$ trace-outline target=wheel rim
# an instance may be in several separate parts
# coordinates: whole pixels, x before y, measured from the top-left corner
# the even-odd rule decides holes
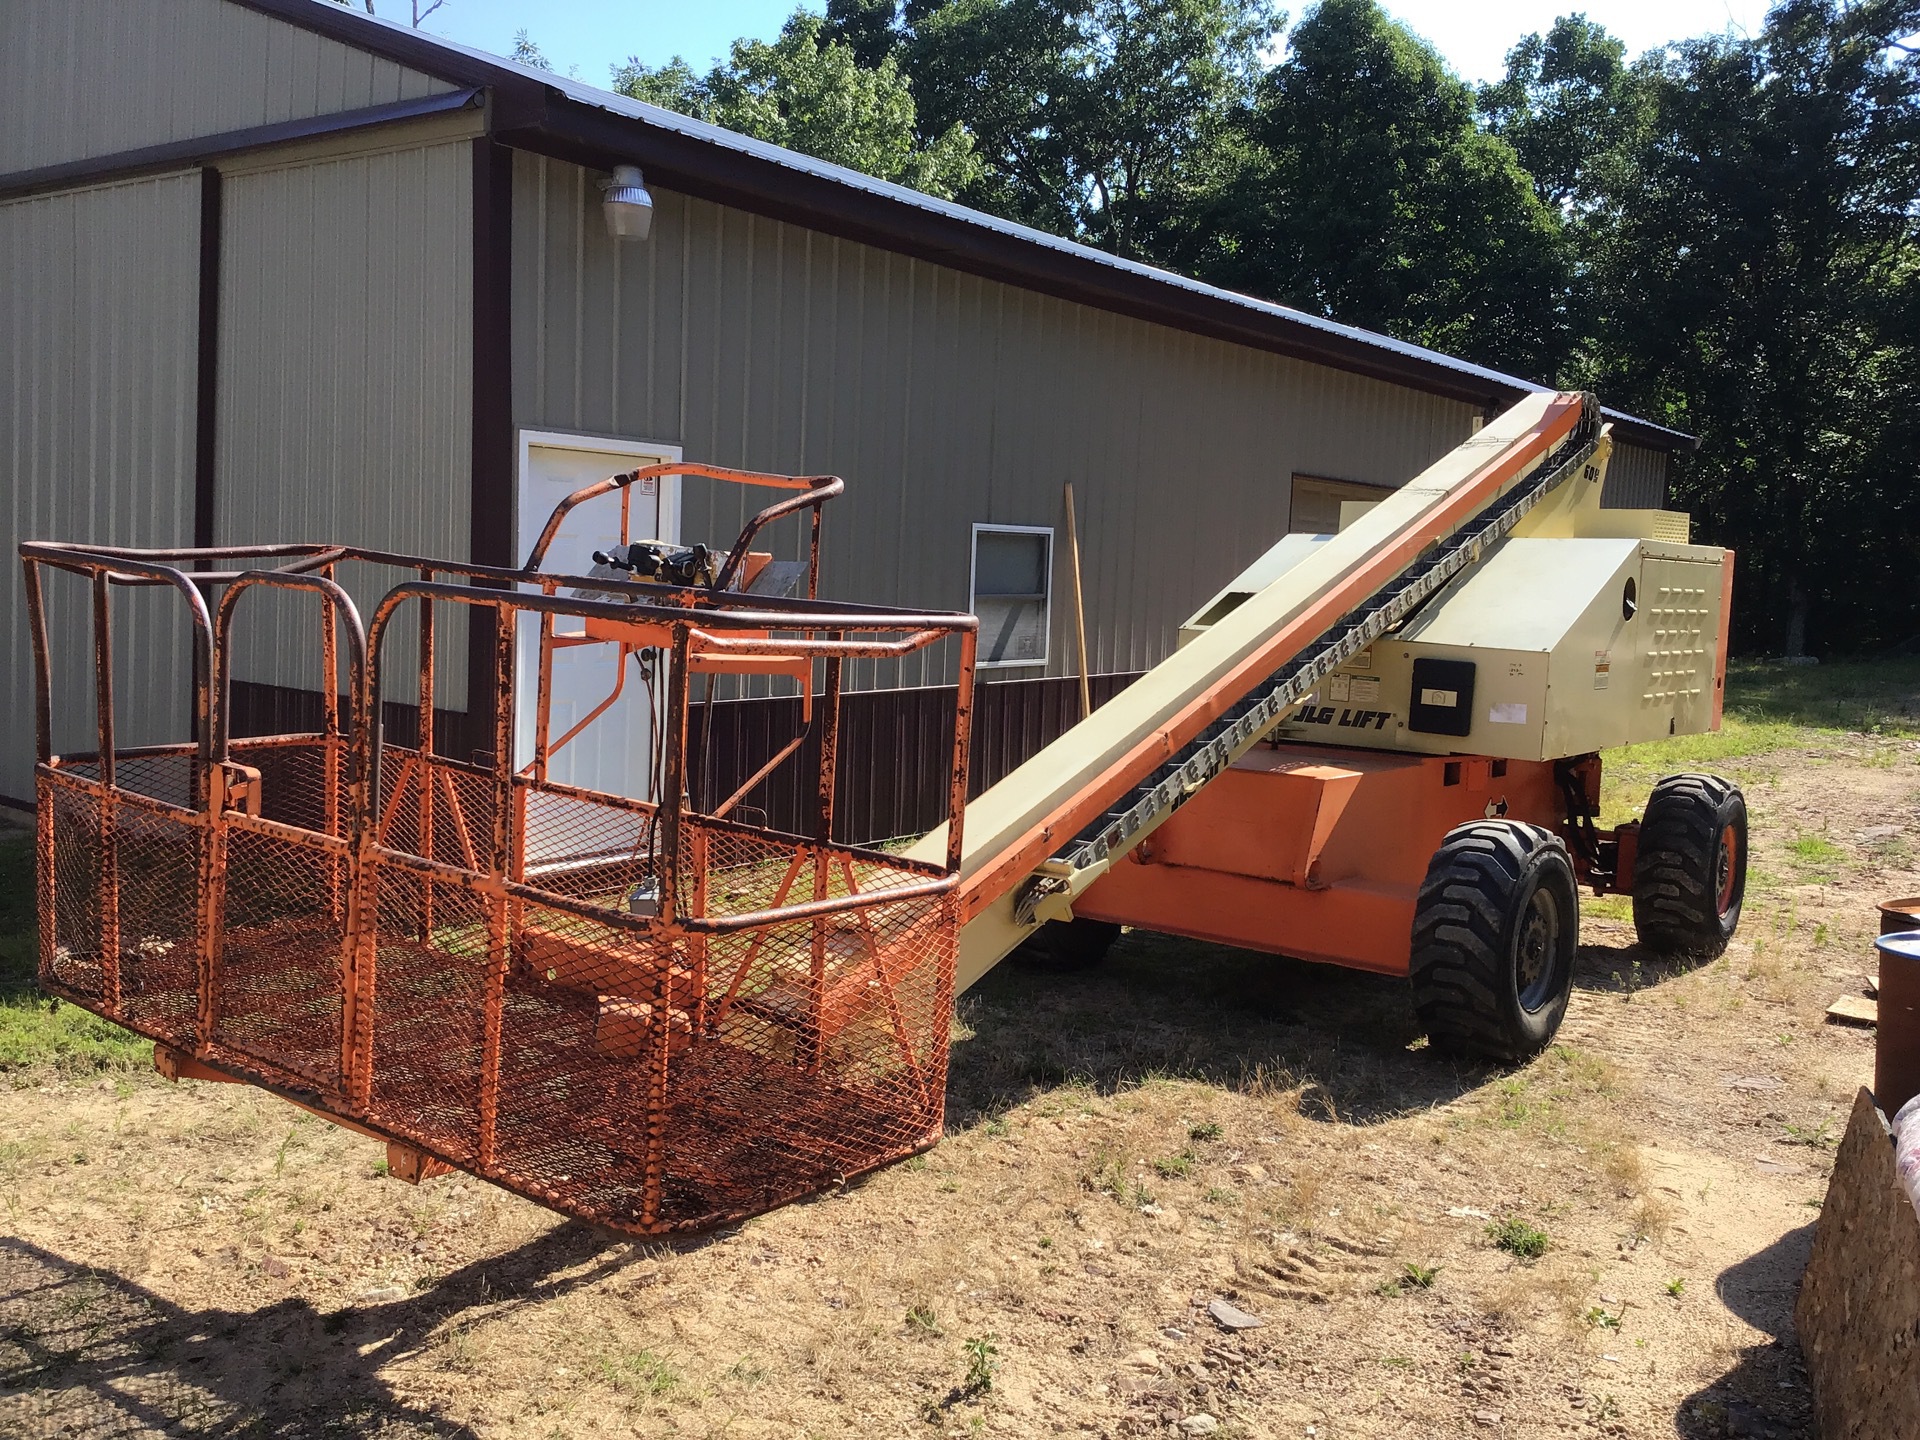
[[[1529,1013],[1537,1012],[1551,1002],[1556,992],[1561,917],[1559,904],[1555,896],[1544,887],[1537,887],[1529,898],[1522,918],[1516,945],[1516,985],[1519,1003]]]
[[[1715,850],[1715,875],[1716,915],[1725,916],[1733,904],[1736,883],[1739,840],[1735,827],[1729,824],[1721,831]]]

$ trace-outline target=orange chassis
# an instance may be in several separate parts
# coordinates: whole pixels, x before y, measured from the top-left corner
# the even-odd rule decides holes
[[[1448,831],[1467,821],[1497,817],[1532,822],[1564,835],[1579,878],[1600,894],[1631,889],[1637,824],[1602,832],[1594,829],[1601,770],[1598,756],[1553,762],[1415,755],[1278,742],[1257,747],[1206,787],[1073,903],[1077,916],[1398,976],[1408,974],[1415,904],[1430,861]]]

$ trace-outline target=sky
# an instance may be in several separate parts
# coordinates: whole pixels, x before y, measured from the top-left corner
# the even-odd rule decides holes
[[[515,33],[524,28],[559,70],[590,84],[607,85],[610,66],[634,56],[656,65],[679,53],[702,71],[740,36],[772,37],[795,6],[796,0],[447,0],[423,28],[467,45],[503,54],[511,48]],[[1507,49],[1523,34],[1549,28],[1555,16],[1577,8],[1624,40],[1631,57],[1671,40],[1734,29],[1738,33],[1756,32],[1768,7],[1764,0],[1385,0],[1385,8],[1428,39],[1464,78],[1478,82],[1499,76]],[[411,0],[374,0],[382,17],[405,20]],[[1302,0],[1285,5],[1296,16],[1306,7]],[[807,8],[824,9],[823,0],[814,0]]]

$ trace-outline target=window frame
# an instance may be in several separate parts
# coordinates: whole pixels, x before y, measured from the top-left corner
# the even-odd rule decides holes
[[[979,537],[984,533],[1039,535],[1044,537],[1045,551],[1042,574],[1045,589],[1037,596],[989,594],[989,599],[1038,600],[1041,608],[1041,652],[1038,658],[988,659],[983,645],[976,659],[976,669],[1043,668],[1050,664],[1053,585],[1054,575],[1054,528],[1050,526],[974,522],[971,527],[969,562],[969,612],[978,617],[978,585]]]

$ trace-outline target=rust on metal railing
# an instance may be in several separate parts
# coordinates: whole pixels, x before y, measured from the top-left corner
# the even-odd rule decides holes
[[[761,1211],[932,1143],[941,1128],[975,644],[972,616],[832,604],[817,597],[821,509],[841,483],[675,465],[613,477],[562,502],[521,570],[319,543],[165,551],[33,542],[21,545],[35,673],[42,981],[50,990],[153,1038],[178,1074],[243,1078],[399,1148],[414,1175],[454,1165],[582,1218],[646,1234],[700,1229]],[[835,818],[846,663],[937,647],[956,653],[959,694],[947,788],[951,845],[945,866],[843,842]],[[634,480],[673,472],[797,491],[754,516],[708,585],[690,587],[558,574],[539,568],[568,511],[601,495],[619,494],[624,544]],[[697,808],[688,765],[696,674],[732,668],[786,675],[801,697],[802,730],[717,807]],[[114,592],[129,587],[174,591],[191,632],[190,737],[165,744],[121,746],[115,724]],[[235,656],[268,590],[317,617],[317,720],[266,737],[234,734]],[[550,774],[550,755],[621,700],[626,662],[651,649],[659,759],[637,797],[566,784]],[[449,605],[491,616],[488,665],[494,728],[472,761],[443,753],[434,721],[439,610]],[[93,750],[56,754],[52,708],[57,665],[47,641],[47,575],[84,579],[92,605]],[[554,650],[593,639],[555,629],[565,617],[606,627],[620,670],[610,699],[553,740]],[[765,525],[810,511],[807,595],[777,598],[733,589]],[[743,823],[730,812],[782,765],[808,765],[812,815],[792,832]],[[384,681],[403,683],[419,714],[410,746],[384,733]],[[403,570],[363,619],[350,582],[380,567]],[[407,659],[392,645],[407,605],[418,609]],[[515,702],[523,674],[534,686],[531,708]],[[523,669],[522,632],[539,652]]]

